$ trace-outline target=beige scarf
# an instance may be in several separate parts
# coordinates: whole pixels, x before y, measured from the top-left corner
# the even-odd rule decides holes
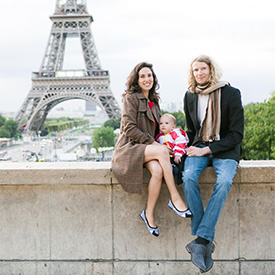
[[[196,93],[200,95],[209,95],[205,116],[202,122],[202,125],[198,137],[203,141],[209,141],[211,142],[215,140],[219,140],[220,138],[221,113],[221,109],[220,105],[221,99],[221,88],[230,84],[224,81],[209,87],[209,83],[203,86],[198,85],[196,88]]]

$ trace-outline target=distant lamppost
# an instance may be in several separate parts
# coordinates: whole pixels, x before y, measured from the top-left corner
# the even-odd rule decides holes
[[[96,153],[96,149],[95,148],[91,148],[90,151],[90,152],[93,157],[92,159],[94,160],[95,158]]]

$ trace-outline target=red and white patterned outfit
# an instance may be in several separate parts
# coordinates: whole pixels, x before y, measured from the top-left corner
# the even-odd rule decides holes
[[[187,145],[189,141],[187,134],[181,129],[179,128],[177,128],[172,131],[166,134],[164,134],[160,132],[156,137],[156,141],[167,146],[173,150],[172,158],[173,157],[178,156],[182,156],[186,153],[187,147]]]

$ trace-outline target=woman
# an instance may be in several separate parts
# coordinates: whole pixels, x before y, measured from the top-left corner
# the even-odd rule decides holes
[[[166,146],[161,145],[155,141],[155,136],[159,130],[158,124],[161,113],[159,105],[159,98],[156,91],[159,87],[157,78],[154,72],[151,64],[143,62],[136,65],[130,74],[126,86],[126,90],[123,96],[123,110],[120,131],[120,136],[117,142],[113,156],[112,163],[112,171],[126,192],[134,193],[142,193],[143,175],[143,169],[144,165],[150,172],[151,176],[148,187],[148,194],[147,207],[140,214],[147,227],[148,231],[155,236],[159,236],[159,231],[154,219],[154,209],[159,196],[163,177],[169,190],[171,197],[169,201],[169,207],[175,211],[180,217],[192,217],[191,212],[187,208],[176,188],[169,156],[169,151]]]

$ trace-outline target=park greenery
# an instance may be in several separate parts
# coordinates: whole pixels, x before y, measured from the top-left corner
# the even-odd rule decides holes
[[[104,122],[103,126],[106,127],[110,127],[114,129],[115,131],[115,129],[119,129],[120,128],[120,124],[121,118],[117,119],[111,119]]]
[[[87,119],[79,119],[64,117],[59,117],[61,118],[53,119],[47,119],[44,124],[44,127],[42,131],[41,136],[43,136],[46,134],[53,132],[58,132],[63,131],[67,129],[71,129],[76,127],[83,126],[89,124],[89,120]]]
[[[244,106],[245,127],[244,128],[244,138],[242,144],[242,158],[246,160],[268,160],[275,159],[275,90],[272,94],[270,99],[261,103],[251,103]]]
[[[17,123],[12,119],[7,119],[4,117],[0,115],[0,138],[17,138],[22,136],[20,131],[17,128]]]
[[[115,138],[114,129],[115,128],[102,126],[102,127],[93,131],[92,138],[92,142],[93,148],[94,148],[98,151],[99,148],[108,147],[113,147],[115,144]]]

